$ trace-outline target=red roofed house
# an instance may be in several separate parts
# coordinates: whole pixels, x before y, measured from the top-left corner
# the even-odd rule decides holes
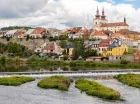
[[[43,50],[43,53],[50,55],[61,55],[62,53],[61,47],[55,42],[50,42],[50,44],[49,42]]]
[[[94,39],[108,39],[108,36],[102,31],[96,31],[93,36]]]
[[[30,35],[30,37],[35,38],[42,38],[42,37],[47,35],[47,32],[45,28],[38,28],[34,29],[34,30]]]
[[[108,39],[102,39],[98,47],[98,54],[100,54],[101,56],[102,52],[109,50],[108,49],[110,44],[110,40]]]

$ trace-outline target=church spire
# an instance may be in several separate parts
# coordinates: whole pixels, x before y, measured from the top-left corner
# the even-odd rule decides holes
[[[126,23],[126,19],[124,15],[124,23]]]
[[[104,8],[103,6],[102,12],[102,16],[104,16],[104,12],[105,14],[104,9]]]
[[[97,5],[96,17],[96,19],[100,19],[99,10]]]
[[[102,13],[101,19],[105,19],[104,20],[106,19],[104,8],[103,6]]]

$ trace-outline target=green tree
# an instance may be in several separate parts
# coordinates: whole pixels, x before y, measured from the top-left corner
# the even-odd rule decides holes
[[[18,53],[22,52],[22,50],[21,46],[16,43],[8,43],[7,49],[8,47],[8,53]]]
[[[66,44],[67,46],[67,41],[63,40],[61,40],[60,44],[61,48],[65,48]]]
[[[79,57],[80,56],[83,58],[85,58],[85,52],[84,41],[75,41],[75,43],[74,41],[75,47],[73,51],[73,55],[72,59],[75,60],[77,60]]]

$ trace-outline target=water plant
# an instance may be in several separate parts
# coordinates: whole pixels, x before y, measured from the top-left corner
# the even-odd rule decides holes
[[[35,80],[35,79],[31,77],[19,76],[15,76],[11,77],[6,77],[0,78],[0,85],[11,86],[18,86],[25,83],[30,82]]]
[[[100,84],[94,81],[90,81],[86,79],[78,79],[75,83],[75,87],[81,90],[81,92],[85,92],[87,95],[96,96],[100,98],[102,98],[108,100],[122,100],[120,97],[120,93],[119,92],[107,87]]]
[[[116,78],[116,79],[124,84],[128,85],[133,87],[140,88],[140,74],[133,74],[129,73],[124,75],[122,74],[121,74],[114,78]]]
[[[48,77],[43,79],[39,82],[38,83],[37,85],[42,88],[47,89],[58,89],[62,91],[68,91],[68,89],[70,85],[73,80],[71,78],[62,76],[50,76],[52,77]]]

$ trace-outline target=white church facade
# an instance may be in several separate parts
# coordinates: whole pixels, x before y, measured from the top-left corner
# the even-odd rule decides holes
[[[114,33],[115,33],[122,29],[129,29],[129,25],[126,23],[126,19],[125,17],[123,22],[109,23],[108,24],[108,19],[107,21],[105,14],[104,9],[103,7],[102,14],[102,15],[99,14],[99,10],[97,6],[97,11],[95,12],[97,12],[95,16],[94,23],[94,27],[93,28],[100,31],[101,30],[109,30],[113,32]]]

